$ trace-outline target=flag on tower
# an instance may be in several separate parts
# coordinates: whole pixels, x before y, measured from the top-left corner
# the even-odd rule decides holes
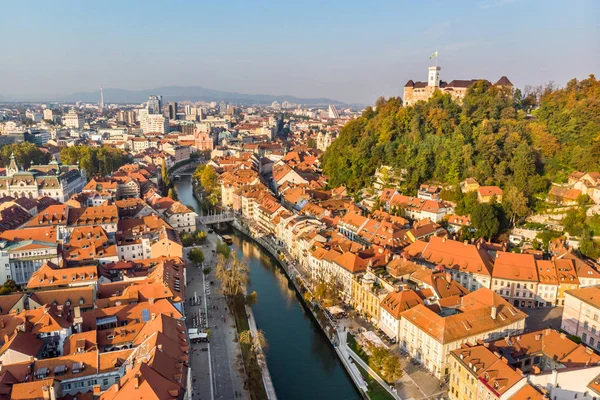
[[[435,51],[429,58],[429,59],[436,58],[438,55],[438,51]]]

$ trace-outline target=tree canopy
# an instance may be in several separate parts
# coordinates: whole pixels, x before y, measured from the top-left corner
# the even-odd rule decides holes
[[[478,81],[470,87],[461,103],[452,100],[449,94],[436,93],[428,102],[419,102],[412,106],[404,107],[400,98],[379,99],[375,110],[369,106],[360,117],[347,123],[323,157],[323,168],[332,186],[346,185],[352,192],[369,185],[377,168],[384,164],[402,171],[404,190],[414,194],[421,183],[430,180],[455,184],[468,177],[474,177],[483,185],[511,186],[528,198],[534,194],[547,191],[549,180],[563,179],[571,169],[596,170],[600,167],[600,84],[592,74],[587,80],[571,80],[564,89],[546,91],[540,95],[539,108],[530,116],[526,115],[521,94],[491,85],[486,81]],[[518,214],[510,217],[518,218],[525,212],[521,209]]]
[[[129,155],[121,150],[106,146],[97,148],[83,145],[79,145],[61,149],[61,161],[66,164],[75,164],[79,162],[81,167],[84,168],[89,178],[96,175],[106,176],[112,173],[131,161]]]
[[[20,142],[0,147],[0,162],[2,167],[5,167],[9,165],[11,155],[14,153],[17,162],[21,168],[26,169],[32,164],[45,164],[50,161],[50,155],[41,151],[35,144],[28,142]]]

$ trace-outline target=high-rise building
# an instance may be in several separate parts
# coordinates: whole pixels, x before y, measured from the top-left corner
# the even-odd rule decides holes
[[[43,118],[44,120],[48,120],[52,121],[53,119],[53,112],[51,109],[46,108],[43,112]]]
[[[167,118],[160,114],[148,114],[144,119],[140,119],[140,125],[142,129],[143,133],[159,133],[164,134],[168,133],[169,129],[169,123]]]
[[[219,104],[219,110],[220,114],[224,114],[226,113],[226,109],[227,107],[225,102],[223,101],[222,100]]]
[[[150,95],[147,104],[148,113],[151,114],[160,114],[162,111],[162,96],[152,95]]]
[[[280,107],[280,106],[279,102],[275,101],[273,101],[271,105],[271,107],[275,109],[279,109]]]
[[[101,85],[100,90],[100,105],[99,105],[101,112],[104,108],[104,101],[103,92],[103,88]]]
[[[192,113],[192,105],[187,104],[186,106],[185,104],[185,114],[187,115],[191,115]]]
[[[62,121],[63,125],[70,128],[80,129],[83,128],[84,123],[84,119],[79,115],[75,109],[70,109],[70,111],[64,115],[63,114]]]
[[[170,120],[176,120],[177,118],[177,109],[178,105],[177,102],[169,102],[168,105],[168,116]]]
[[[328,110],[328,114],[329,118],[333,119],[337,119],[340,117],[337,108],[332,104],[330,104]]]
[[[123,122],[129,124],[133,124],[137,121],[136,120],[135,112],[131,110],[127,110],[123,111],[119,111],[117,114],[117,119],[119,122]]]

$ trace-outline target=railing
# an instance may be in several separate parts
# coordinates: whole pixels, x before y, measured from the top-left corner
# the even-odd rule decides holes
[[[228,222],[232,222],[235,216],[233,210],[228,212],[222,212],[217,214],[213,214],[203,215],[197,217],[198,222],[205,224],[205,225],[212,224]]]

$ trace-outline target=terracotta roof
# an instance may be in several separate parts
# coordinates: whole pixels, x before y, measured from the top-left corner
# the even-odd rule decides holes
[[[499,329],[524,319],[528,316],[512,306],[497,294],[487,288],[483,288],[461,297],[461,305],[458,309],[458,313],[443,317],[423,305],[419,305],[402,313],[402,318],[419,327],[422,331],[441,343],[447,343],[478,335],[487,332]],[[491,308],[496,306],[496,318],[491,317]]]
[[[493,196],[491,195],[501,196],[503,193],[502,189],[496,186],[480,186],[477,190],[481,196],[486,197]]]
[[[490,343],[490,349],[494,351],[498,351],[510,360],[515,362],[523,357],[542,354],[553,360],[561,363],[567,367],[578,367],[600,363],[600,356],[595,353],[590,349],[583,345],[577,344],[571,340],[564,334],[552,329],[545,329],[498,340]]]
[[[51,379],[46,379],[32,382],[20,383],[15,384],[12,388],[11,395],[11,399],[16,400],[25,400],[42,399],[46,398],[48,394],[45,395],[45,390],[55,385],[54,379],[50,378]]]
[[[84,352],[93,351],[97,350],[97,332],[94,330],[79,333],[75,333],[71,335],[66,338],[64,343],[63,350],[64,355],[68,355],[84,351]]]
[[[360,272],[366,271],[367,262],[361,258],[357,254],[350,252],[344,252],[344,253],[335,258],[333,261],[348,271],[354,274]]]
[[[523,379],[520,373],[516,371],[508,365],[498,356],[484,346],[480,345],[478,346],[466,346],[451,352],[457,361],[470,373],[476,376],[478,380],[485,384],[499,395],[503,395],[510,388]]]
[[[538,282],[538,278],[536,261],[532,254],[522,254],[507,252],[498,252],[494,265],[492,277],[499,279],[503,279],[523,281]]]
[[[588,287],[569,290],[565,293],[576,298],[594,307],[595,308],[600,309],[600,286],[592,286]]]
[[[13,307],[25,296],[25,293],[17,293],[13,294],[4,295],[0,296],[0,314],[8,314]],[[18,310],[21,311],[23,310]]]
[[[180,398],[182,389],[180,385],[164,377],[145,363],[140,363],[135,366],[126,373],[120,380],[120,387],[115,385],[101,395],[99,400],[131,400],[135,399],[160,400],[172,400]]]
[[[98,280],[97,267],[95,266],[86,266],[67,268],[58,268],[50,263],[46,263],[36,271],[32,275],[28,282],[26,287],[29,289],[37,289],[45,287],[49,287],[68,286],[75,283],[80,284],[84,282],[94,283]]]
[[[492,261],[486,251],[472,244],[455,241],[444,238],[433,236],[427,244],[419,257],[433,264],[441,264],[450,269],[469,272],[476,274],[491,276],[492,268]]]
[[[396,319],[400,319],[400,314],[405,311],[420,304],[424,304],[421,298],[417,294],[414,290],[409,289],[397,292],[393,292],[388,294],[383,300],[380,305],[384,309]]]
[[[92,286],[85,286],[83,287],[64,288],[57,290],[40,291],[32,293],[30,299],[41,305],[50,305],[54,304],[62,306],[72,307],[79,306],[83,308],[92,307],[94,302],[94,290]]]

